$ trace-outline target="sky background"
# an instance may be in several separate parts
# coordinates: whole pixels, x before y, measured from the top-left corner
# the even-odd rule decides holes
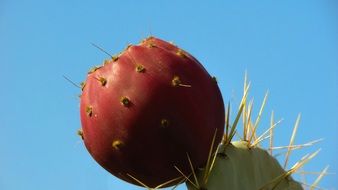
[[[262,0],[242,1],[181,1],[177,0],[165,1],[137,1],[127,0],[123,1],[51,0],[0,0],[0,80],[1,84],[0,97],[1,102],[0,117],[0,190],[61,190],[138,190],[142,189],[124,182],[110,175],[93,160],[76,134],[77,129],[81,127],[79,113],[79,98],[80,90],[64,79],[63,74],[78,84],[84,80],[87,72],[92,66],[100,65],[107,56],[90,44],[97,44],[113,54],[122,50],[130,43],[137,43],[146,36],[153,35],[175,43],[195,56],[206,68],[210,74],[217,77],[225,102],[230,101],[236,108],[241,98],[244,75],[246,70],[252,84],[249,98],[254,97],[254,115],[258,113],[260,104],[266,91],[270,93],[259,132],[263,132],[268,126],[271,111],[274,110],[276,120],[283,118],[283,122],[276,130],[276,145],[287,145],[298,113],[303,114],[295,143],[300,144],[324,137],[324,141],[312,147],[292,153],[289,167],[307,153],[322,148],[320,154],[305,166],[304,170],[313,172],[322,170],[326,165],[330,165],[330,172],[337,173],[338,148],[337,144],[338,126],[337,118],[338,108],[338,2],[334,0],[295,0],[272,1]],[[327,189],[337,189],[337,174],[325,176],[319,185]],[[307,183],[313,182],[315,176],[308,176]],[[184,190],[186,186],[182,185],[177,189]],[[300,175],[294,175],[298,180]]]

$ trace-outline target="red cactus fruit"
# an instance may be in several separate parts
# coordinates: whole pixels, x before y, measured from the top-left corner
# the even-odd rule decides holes
[[[93,158],[104,168],[117,177],[124,180],[137,185],[142,182],[149,187],[154,187],[165,182],[181,176],[177,169],[188,175],[191,171],[188,155],[194,168],[204,166],[207,160],[212,140],[216,130],[215,146],[219,143],[222,137],[224,128],[224,106],[221,94],[216,82],[196,59],[186,52],[167,42],[150,36],[138,45],[130,45],[119,55],[105,62],[103,66],[97,67],[89,72],[81,96],[81,119],[84,143]],[[172,186],[172,182],[164,186]]]

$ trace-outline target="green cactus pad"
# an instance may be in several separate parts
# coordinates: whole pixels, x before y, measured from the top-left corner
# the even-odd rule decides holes
[[[278,161],[265,150],[258,147],[248,148],[248,145],[246,141],[238,141],[225,145],[220,145],[216,156],[215,161],[207,180],[205,178],[205,169],[199,169],[196,171],[196,175],[198,182],[193,185],[192,183],[186,183],[189,190],[268,190],[303,190],[302,186],[288,175],[280,165]],[[194,182],[194,178],[190,181]]]

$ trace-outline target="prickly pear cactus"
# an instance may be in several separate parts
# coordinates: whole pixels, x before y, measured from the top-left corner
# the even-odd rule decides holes
[[[274,123],[272,115],[270,128],[259,137],[256,132],[267,97],[266,95],[256,120],[252,121],[252,100],[247,105],[247,99],[249,87],[245,77],[243,97],[236,116],[234,122],[230,125],[230,104],[225,111],[221,94],[216,82],[196,59],[185,51],[170,43],[154,37],[149,37],[137,45],[130,45],[124,51],[108,60],[101,66],[95,67],[89,71],[87,78],[82,87],[80,110],[82,127],[79,132],[90,154],[102,167],[117,177],[128,182],[145,187],[149,190],[176,185],[172,189],[181,183],[186,182],[188,190],[299,190],[304,188],[290,176],[316,155],[318,151],[305,156],[290,169],[286,168],[291,151],[300,147],[311,145],[319,141],[315,141],[302,145],[294,146],[293,142],[298,127],[299,117],[296,123],[289,144],[286,148],[285,162],[283,167],[275,158],[272,152],[273,148],[273,129],[278,123]],[[243,134],[238,141],[233,141],[234,136],[238,135],[237,125],[241,117],[243,121]],[[270,146],[268,151],[261,147],[260,142],[270,138]],[[326,168],[309,188],[314,189],[321,178],[326,172]]]
[[[108,60],[101,66],[92,68],[89,73],[83,87],[80,108],[82,129],[80,133],[89,152],[96,161],[104,168],[117,177],[124,180],[138,185],[145,184],[150,187],[155,187],[160,185],[164,187],[181,181],[182,177],[178,170],[187,175],[191,170],[187,155],[191,157],[191,161],[194,165],[202,167],[207,159],[210,145],[215,132],[218,131],[215,140],[218,144],[221,140],[224,128],[225,111],[221,93],[214,78],[210,76],[200,63],[188,53],[172,44],[154,37],[149,37],[137,45],[130,45],[124,51]]]

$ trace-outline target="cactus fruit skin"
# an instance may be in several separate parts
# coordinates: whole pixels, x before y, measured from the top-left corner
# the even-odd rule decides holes
[[[130,45],[122,53],[110,60],[106,61],[104,65],[94,69],[88,74],[81,97],[80,110],[83,140],[87,149],[94,159],[104,168],[117,177],[133,184],[140,185],[133,177],[150,187],[154,187],[165,182],[182,176],[174,167],[178,168],[187,175],[192,171],[187,157],[188,154],[194,167],[203,167],[208,157],[211,142],[216,130],[215,146],[221,141],[224,129],[225,115],[223,100],[220,91],[216,82],[196,59],[188,53],[172,44],[154,37],[149,37],[137,45]],[[164,185],[171,186],[178,181]]]
[[[270,189],[279,190],[303,190],[301,184],[292,179],[290,175],[280,180],[272,181],[276,178],[286,173],[275,158],[270,155],[267,151],[258,147],[248,148],[246,141],[236,141],[226,146],[221,144],[215,160],[215,164],[208,179],[207,183],[204,187],[197,189],[191,184],[186,182],[188,190],[198,190],[202,189],[213,190],[227,189],[236,190],[272,190]],[[204,169],[200,169],[196,171],[197,178],[201,181],[203,180]]]

